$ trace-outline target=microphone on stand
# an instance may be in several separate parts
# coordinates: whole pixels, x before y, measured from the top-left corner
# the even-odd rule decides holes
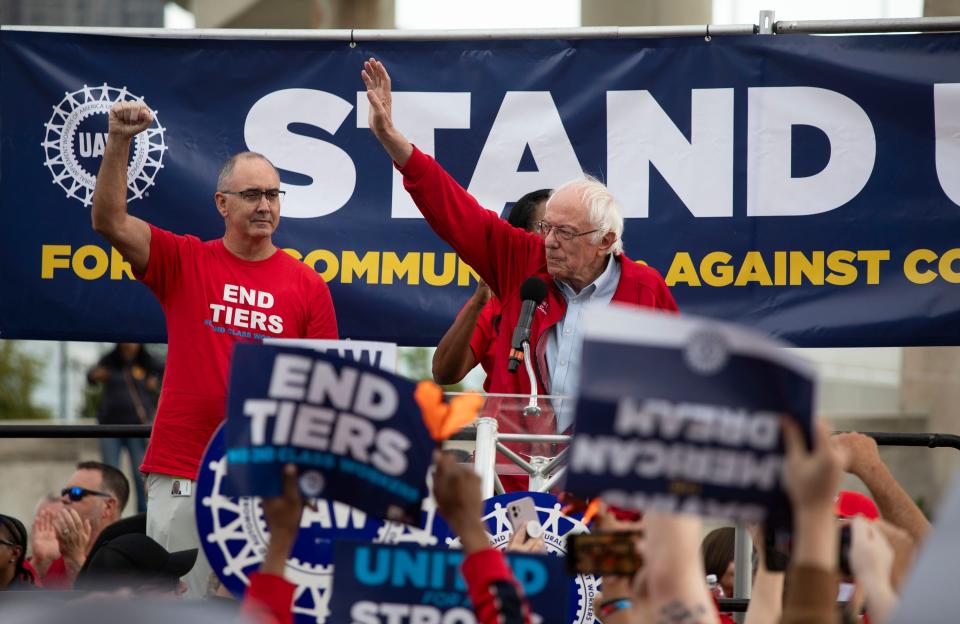
[[[508,365],[508,372],[515,373],[524,359],[524,344],[529,342],[534,311],[547,295],[547,285],[543,280],[537,277],[529,277],[522,285],[520,289],[520,297],[522,301],[522,306],[518,321],[513,335]]]

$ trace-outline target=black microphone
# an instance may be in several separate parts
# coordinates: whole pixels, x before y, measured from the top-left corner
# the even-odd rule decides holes
[[[518,321],[513,335],[508,366],[508,371],[514,374],[523,360],[523,342],[529,342],[534,311],[547,295],[547,284],[539,277],[530,277],[522,285],[520,289],[520,297],[522,301],[522,306]]]

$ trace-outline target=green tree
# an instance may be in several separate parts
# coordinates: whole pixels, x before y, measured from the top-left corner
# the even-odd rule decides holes
[[[432,380],[432,359],[436,348],[420,347],[398,347],[398,373],[415,381]],[[463,383],[442,386],[448,391],[463,391]]]
[[[39,383],[42,365],[38,359],[19,349],[15,340],[0,340],[0,419],[47,419],[51,417],[50,410],[34,405],[31,399],[33,391]]]

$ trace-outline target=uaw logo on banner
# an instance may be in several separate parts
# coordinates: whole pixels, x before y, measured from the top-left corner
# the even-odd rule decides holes
[[[512,535],[512,528],[507,515],[507,505],[517,499],[527,497],[533,498],[539,520],[544,532],[543,536],[546,552],[552,556],[564,557],[566,553],[566,540],[569,535],[590,532],[578,517],[562,514],[562,505],[555,496],[546,493],[532,492],[511,492],[485,500],[483,517],[492,545],[499,549],[505,549]],[[591,575],[580,574],[569,579],[570,586],[568,612],[570,624],[594,624],[593,600],[599,590],[599,579]],[[428,528],[436,543],[459,548],[459,540],[444,521],[435,512],[435,506],[432,499],[424,502],[425,521],[423,526]],[[397,543],[393,538],[394,527],[388,527],[384,533],[386,543]],[[408,541],[412,541],[409,536],[399,533]]]
[[[63,189],[68,197],[78,200],[85,206],[91,205],[96,176],[106,143],[109,111],[117,101],[131,101],[144,103],[144,98],[128,92],[125,87],[117,88],[104,84],[98,87],[84,85],[82,89],[66,93],[64,97],[53,109],[52,117],[45,125],[45,136],[42,145],[45,152],[45,165],[49,170],[55,183]],[[163,167],[162,160],[167,147],[164,141],[164,129],[159,122],[157,111],[153,111],[155,123],[135,137],[127,174],[128,201],[144,197],[147,190],[152,185],[159,170]]]
[[[565,489],[583,497],[599,496],[611,504],[627,508],[681,512],[782,526],[789,516],[789,503],[781,486],[784,452],[780,428],[781,418],[791,418],[810,437],[813,399],[813,373],[809,366],[784,348],[785,344],[734,326],[688,316],[682,317],[615,305],[591,311],[585,333],[576,420]]]

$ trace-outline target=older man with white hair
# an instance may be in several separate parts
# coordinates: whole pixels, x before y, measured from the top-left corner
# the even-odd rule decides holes
[[[508,372],[511,336],[522,306],[519,294],[521,284],[532,275],[542,278],[548,286],[547,296],[534,313],[530,337],[539,392],[557,395],[575,395],[578,384],[584,305],[613,302],[676,311],[677,305],[660,275],[652,268],[630,261],[622,252],[623,219],[617,201],[602,183],[589,177],[569,182],[557,188],[548,201],[543,221],[538,222],[535,235],[510,226],[489,210],[483,208],[431,158],[418,150],[392,124],[391,80],[383,64],[372,58],[364,66],[362,74],[369,102],[369,126],[402,173],[405,187],[432,228],[485,280],[502,302],[502,324],[497,346],[498,357],[491,375],[490,392],[526,394],[532,392],[526,375]],[[571,424],[569,416],[561,412],[557,427],[562,431]]]

